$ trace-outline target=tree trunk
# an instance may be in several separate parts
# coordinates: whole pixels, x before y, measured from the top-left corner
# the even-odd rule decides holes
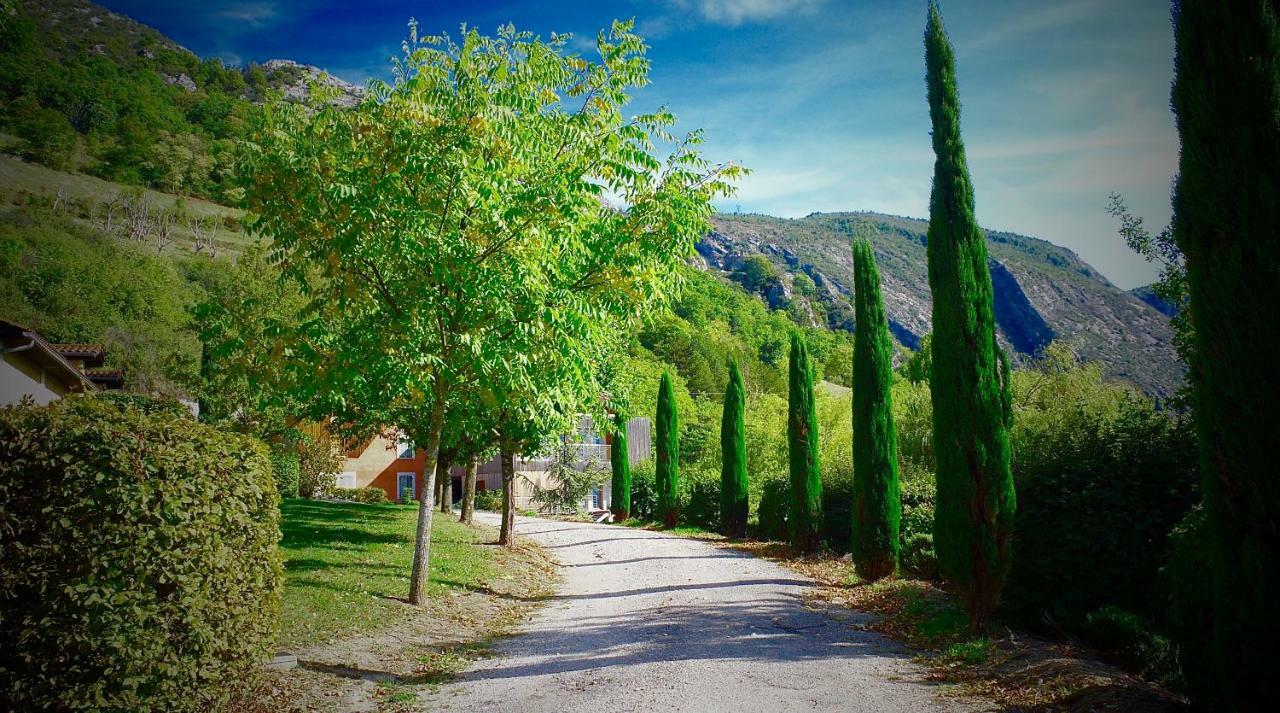
[[[430,546],[431,531],[434,509],[434,496],[436,461],[438,456],[444,417],[444,401],[442,389],[437,388],[427,430],[427,443],[423,446],[425,451],[424,472],[425,481],[422,485],[416,533],[414,558],[408,599],[410,604],[421,605],[425,599],[425,592],[429,574]]]
[[[463,482],[463,488],[460,523],[473,524],[475,490],[478,466],[478,455],[472,454],[467,458],[465,475]]]
[[[503,489],[503,510],[499,544],[510,547],[514,546],[515,508],[515,489],[514,450],[512,445],[508,442],[503,442],[500,449],[500,455]]]
[[[443,454],[437,459],[436,476],[438,491],[438,500],[441,513],[452,514],[452,496],[450,472],[452,464],[448,454]]]

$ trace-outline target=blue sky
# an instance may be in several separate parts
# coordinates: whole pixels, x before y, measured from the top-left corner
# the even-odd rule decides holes
[[[583,48],[612,18],[633,18],[651,46],[652,85],[636,94],[635,111],[667,104],[679,115],[682,129],[705,128],[705,154],[712,160],[736,159],[753,169],[737,196],[719,207],[796,218],[815,211],[866,210],[926,217],[932,165],[922,57],[925,0],[580,0],[568,2],[439,2],[311,0],[213,0],[176,6],[167,0],[106,0],[105,5],[158,28],[200,55],[219,55],[231,63],[287,58],[316,65],[357,84],[386,71],[388,57],[398,50],[409,17],[417,17],[424,33],[453,32],[464,22],[490,32],[504,21],[540,33],[573,32]],[[1122,288],[1150,282],[1155,271],[1124,247],[1104,209],[1109,192],[1117,191],[1157,230],[1169,220],[1169,190],[1177,159],[1177,139],[1168,100],[1173,49],[1168,0],[942,0],[943,15],[956,50],[965,134],[982,225],[1045,238],[1074,250]]]

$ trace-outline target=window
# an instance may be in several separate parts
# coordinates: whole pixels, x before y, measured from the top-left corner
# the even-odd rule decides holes
[[[416,491],[416,474],[413,472],[401,472],[397,474],[397,497],[401,502],[414,499]]]
[[[336,475],[336,487],[343,489],[354,489],[357,487],[356,480],[357,473],[353,471],[344,471]]]
[[[402,438],[397,441],[397,457],[401,459],[413,459],[415,456],[415,448],[412,442],[406,439]]]

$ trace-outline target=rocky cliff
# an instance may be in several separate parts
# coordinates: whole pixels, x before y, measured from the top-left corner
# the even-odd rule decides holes
[[[1002,344],[1020,361],[1031,359],[1054,339],[1068,340],[1082,358],[1101,362],[1109,378],[1131,383],[1150,395],[1165,396],[1176,390],[1184,369],[1176,358],[1168,317],[1138,297],[1117,288],[1071,251],[1043,240],[1002,232],[987,232],[998,331]],[[852,263],[849,240],[860,233],[872,240],[880,267],[886,307],[895,339],[911,349],[931,330],[931,308],[925,248],[928,225],[926,221],[872,213],[815,214],[793,220],[754,215],[719,215],[713,231],[698,245],[703,264],[729,278],[750,255],[764,255],[783,272],[782,284],[765,296],[776,308],[800,299],[816,303],[803,306],[810,313],[823,314],[830,328],[854,329],[851,301]],[[810,276],[817,288],[810,297],[793,295],[790,286],[800,272]]]

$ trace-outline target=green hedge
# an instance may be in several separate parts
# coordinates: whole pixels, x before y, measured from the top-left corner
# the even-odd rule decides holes
[[[340,491],[342,496],[347,499],[360,503],[369,504],[384,504],[390,502],[384,490],[376,487],[363,487],[344,491]]]
[[[129,404],[75,396],[44,407],[0,408],[0,650],[0,695],[17,709],[165,711],[202,711],[226,707],[272,650],[278,623],[282,569],[277,544],[280,537],[278,499],[265,446],[255,440],[219,431],[161,409],[149,413]]]
[[[273,450],[270,455],[273,478],[279,495],[282,499],[299,497],[301,470],[297,453],[291,450]]]

